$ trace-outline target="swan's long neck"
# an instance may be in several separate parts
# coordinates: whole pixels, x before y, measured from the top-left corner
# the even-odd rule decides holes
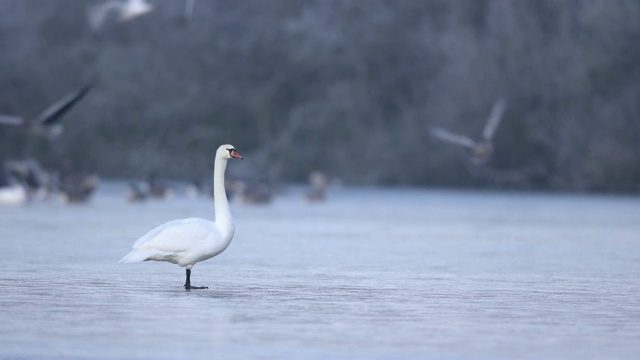
[[[215,222],[218,227],[223,233],[223,234],[232,236],[234,231],[234,226],[231,213],[230,208],[226,194],[224,177],[227,164],[227,160],[222,158],[216,157],[214,168],[214,177],[213,182],[214,192]]]

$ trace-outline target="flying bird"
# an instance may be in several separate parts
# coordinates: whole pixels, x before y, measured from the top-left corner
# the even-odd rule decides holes
[[[117,13],[118,21],[125,22],[146,14],[154,9],[153,5],[149,4],[146,0],[111,0],[91,7],[88,11],[88,18],[90,26],[94,30],[101,28],[111,13],[113,12]]]
[[[192,286],[190,281],[191,269],[196,263],[213,257],[223,252],[231,242],[234,232],[234,226],[229,204],[225,192],[224,177],[228,159],[244,159],[231,144],[220,146],[216,152],[214,167],[214,195],[215,221],[211,221],[200,218],[189,218],[170,221],[153,229],[133,243],[133,250],[121,259],[119,263],[135,263],[145,261],[166,261],[186,268],[186,279],[184,289],[207,289],[205,286],[198,287]]]
[[[69,94],[56,102],[52,104],[43,111],[34,119],[30,119],[18,116],[6,115],[0,115],[0,125],[14,126],[27,128],[37,135],[44,135],[49,138],[54,138],[62,133],[63,128],[60,122],[63,116],[75,106],[87,93],[90,89],[92,85],[86,85],[77,91]]]
[[[477,141],[467,136],[454,133],[442,128],[432,128],[430,131],[431,135],[448,142],[466,147],[471,150],[472,163],[476,165],[482,165],[488,161],[493,153],[494,149],[493,138],[506,108],[507,101],[503,98],[499,98],[494,104],[482,134],[482,139]]]

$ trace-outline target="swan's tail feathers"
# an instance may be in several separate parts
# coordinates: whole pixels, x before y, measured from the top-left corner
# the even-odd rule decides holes
[[[148,260],[152,253],[151,251],[139,250],[134,250],[122,258],[119,262],[120,263],[136,263]]]

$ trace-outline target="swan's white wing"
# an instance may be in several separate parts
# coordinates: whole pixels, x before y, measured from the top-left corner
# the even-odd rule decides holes
[[[187,219],[173,220],[157,227],[150,231],[135,242],[133,246],[133,250],[156,250],[169,253],[175,253],[190,250],[202,244],[203,240],[209,237],[215,230],[214,222],[199,218],[189,218]]]
[[[0,114],[0,124],[2,125],[17,126],[21,126],[25,124],[25,119],[21,117],[17,116],[5,115]]]
[[[456,134],[444,129],[440,128],[433,128],[429,131],[432,135],[442,140],[452,143],[472,148],[476,145],[475,141],[468,137]]]
[[[483,133],[483,137],[486,141],[490,141],[492,138],[502,118],[504,112],[506,108],[506,100],[503,98],[499,98],[493,105],[492,110],[485,126]]]

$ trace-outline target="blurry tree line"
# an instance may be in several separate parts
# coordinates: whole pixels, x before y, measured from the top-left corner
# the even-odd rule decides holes
[[[32,116],[51,102],[93,80],[93,91],[64,119],[65,133],[54,141],[30,137],[15,129],[0,127],[0,160],[33,156],[52,169],[66,162],[106,177],[134,177],[154,173],[165,177],[200,178],[211,173],[215,148],[222,143],[232,143],[246,157],[242,170],[272,181],[304,181],[312,170],[323,170],[350,183],[446,186],[491,186],[546,189],[640,191],[640,0],[198,0],[189,23],[182,18],[182,0],[151,0],[155,11],[128,23],[110,22],[98,31],[90,31],[86,17],[87,7],[100,1],[56,0],[0,0],[0,113]],[[477,137],[497,96],[507,97],[508,105],[495,139],[495,157],[482,168],[469,165],[465,150],[429,137],[429,126],[438,126]]]

